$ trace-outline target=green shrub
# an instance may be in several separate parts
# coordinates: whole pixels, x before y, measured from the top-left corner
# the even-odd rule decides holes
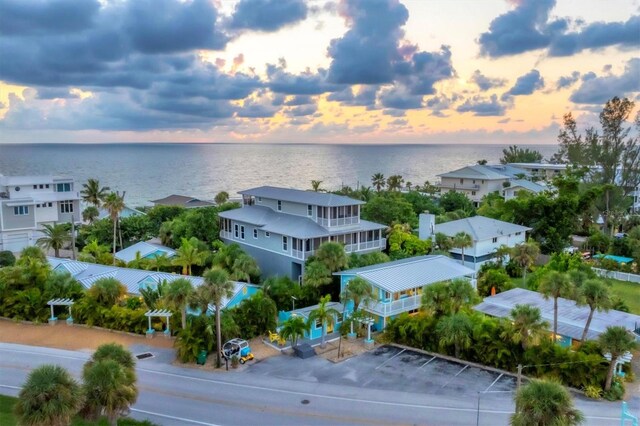
[[[600,399],[602,398],[603,390],[600,386],[594,385],[589,385],[584,388],[585,396],[592,399]]]
[[[491,295],[491,289],[495,287],[496,294],[512,289],[514,286],[508,274],[502,269],[489,269],[479,277],[477,287],[478,294],[482,297]]]
[[[16,259],[12,252],[8,251],[0,251],[0,267],[13,266],[15,265],[16,261]]]
[[[622,383],[618,378],[614,378],[612,385],[610,390],[603,393],[603,398],[609,401],[615,401],[620,400],[623,398],[625,391],[624,385]]]

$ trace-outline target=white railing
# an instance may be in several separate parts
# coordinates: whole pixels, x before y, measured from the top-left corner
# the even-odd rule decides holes
[[[380,238],[382,239],[367,242],[363,242],[355,244],[347,244],[344,246],[345,252],[349,253],[354,252],[366,250],[378,248],[386,248],[386,238]]]
[[[231,239],[233,238],[233,234],[234,233],[222,230],[220,232],[220,236],[223,238]]]
[[[324,218],[318,218],[317,223],[323,226],[329,227],[330,226],[341,226],[353,224],[359,224],[359,216],[351,216],[353,217],[337,218],[330,219]]]
[[[385,316],[387,316],[404,312],[419,308],[421,304],[421,295],[417,295],[413,296],[407,297],[398,300],[387,302],[379,302],[364,308],[373,313]]]
[[[594,271],[599,275],[604,277],[611,278],[622,281],[632,282],[636,283],[640,283],[640,275],[633,274],[619,271],[612,271],[604,269],[598,268],[593,268]]]
[[[292,249],[292,257],[294,257],[300,259],[305,259],[305,253],[304,251],[300,251],[298,250]]]

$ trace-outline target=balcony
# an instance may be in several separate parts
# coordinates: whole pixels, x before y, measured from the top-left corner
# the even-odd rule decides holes
[[[233,239],[233,234],[234,233],[222,230],[220,232],[220,237],[223,238],[229,239]]]
[[[364,308],[370,312],[385,317],[398,314],[412,310],[417,309],[421,306],[421,295],[413,295],[415,296],[406,297],[398,300],[387,302],[379,302]]]
[[[350,225],[359,223],[359,216],[351,216],[353,217],[335,218],[331,219],[323,218],[318,218],[316,222],[322,226],[330,227]]]
[[[374,249],[382,249],[386,248],[386,238],[380,238],[382,239],[366,242],[362,242],[354,244],[347,244],[343,247],[345,247],[345,252],[348,253],[356,252]]]
[[[476,191],[480,189],[480,185],[478,184],[462,184],[453,182],[439,182],[435,185],[441,188],[460,190],[465,190]]]

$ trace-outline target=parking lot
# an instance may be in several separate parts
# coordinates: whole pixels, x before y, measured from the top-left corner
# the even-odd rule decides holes
[[[501,393],[511,392],[515,387],[515,381],[513,377],[409,350],[387,345],[339,363],[335,364],[318,357],[303,360],[288,356],[273,357],[248,368],[247,373],[282,378],[313,382],[345,385],[368,388],[443,395],[467,396],[477,398],[478,392]]]

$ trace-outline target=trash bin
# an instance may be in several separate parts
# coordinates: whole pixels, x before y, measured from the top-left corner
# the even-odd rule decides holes
[[[206,350],[202,350],[198,353],[197,360],[197,364],[202,365],[204,365],[206,362],[207,356],[208,354]]]

